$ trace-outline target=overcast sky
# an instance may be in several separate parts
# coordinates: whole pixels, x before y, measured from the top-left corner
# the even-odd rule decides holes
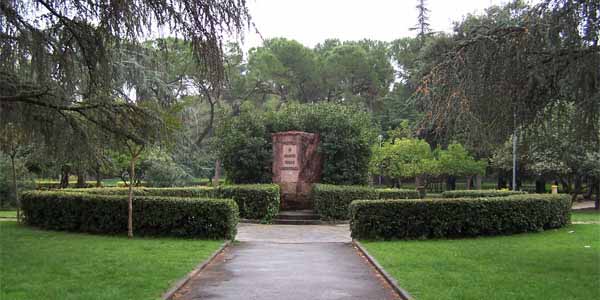
[[[388,41],[407,36],[414,36],[416,32],[408,30],[417,24],[416,0],[248,0],[248,5],[252,18],[263,38],[284,37],[296,40],[307,46],[312,47],[328,38],[337,38],[341,40],[359,40],[365,38]],[[485,8],[494,5],[506,3],[508,0],[427,0],[427,6],[430,11],[430,20],[431,28],[435,31],[452,31],[452,21],[461,20],[466,14],[476,12],[483,12]],[[261,45],[261,40],[258,34],[249,31],[245,36],[244,49]]]

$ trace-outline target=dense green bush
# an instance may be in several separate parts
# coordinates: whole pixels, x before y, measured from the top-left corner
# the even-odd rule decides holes
[[[424,200],[356,200],[350,206],[350,225],[353,238],[368,239],[399,239],[456,237],[507,234],[536,231],[564,226],[570,222],[570,212],[571,204],[568,196],[556,195],[526,194],[492,198],[467,198]]]
[[[256,184],[254,185],[237,185],[229,186],[227,185],[216,187],[214,197],[219,198],[230,198],[236,201],[242,218],[253,219],[260,220],[267,223],[271,221],[279,212],[280,200],[280,189],[278,185],[274,184]]]
[[[419,198],[419,194],[418,191],[414,190],[406,189],[394,189],[388,188],[386,189],[377,189],[378,193],[378,199],[415,199]]]
[[[272,175],[272,142],[271,133],[294,130],[320,134],[320,142],[319,151],[323,157],[322,182],[336,184],[365,184],[368,177],[368,164],[371,153],[370,146],[375,137],[371,120],[369,114],[363,110],[353,106],[329,103],[305,104],[287,103],[278,111],[262,112],[253,107],[249,103],[245,103],[238,116],[223,120],[218,127],[217,134],[219,155],[222,160],[227,177],[235,183],[249,183],[270,182]]]
[[[377,189],[366,186],[349,186],[321,184],[315,184],[312,191],[311,195],[316,213],[320,215],[323,219],[348,219],[349,205],[353,200],[362,199],[366,200],[369,199],[373,200],[378,199],[391,199],[389,198],[401,199],[418,198],[418,192],[413,190],[393,189]]]
[[[273,132],[296,130],[320,134],[320,143],[319,150],[323,157],[323,166],[321,182],[332,184],[367,184],[369,162],[371,154],[370,145],[374,142],[376,135],[370,115],[364,110],[354,106],[323,102],[314,104],[289,104],[271,115],[267,126]]]
[[[241,218],[260,220],[268,223],[278,214],[280,201],[280,197],[279,186],[274,184],[257,184],[253,185],[227,185],[215,187],[185,187],[163,188],[135,188],[135,196],[143,196],[178,197],[188,197],[229,198],[234,200],[238,205]],[[126,195],[129,189],[123,188],[93,188],[91,189],[70,189],[64,191],[109,195]]]
[[[249,102],[245,102],[241,107],[240,115],[229,118],[222,118],[217,127],[216,135],[218,141],[216,145],[224,170],[228,179],[237,184],[258,183],[266,183],[271,181],[272,175],[272,155],[271,136],[265,126],[265,116],[260,112]]]
[[[231,239],[235,237],[238,218],[238,209],[236,203],[229,199],[207,199],[173,198],[151,196],[135,197],[133,204],[133,226],[135,234],[144,235],[162,235],[201,238]],[[127,232],[127,197],[123,195],[116,195],[112,196],[86,193],[62,192],[28,192],[23,194],[23,210],[26,224],[48,229],[100,233],[118,234]]]
[[[157,187],[166,187],[185,186],[188,182],[192,180],[192,177],[184,167],[176,163],[172,158],[167,155],[160,155],[156,154],[148,160],[148,165],[145,170],[145,174],[144,178],[148,186]]]
[[[38,190],[53,190],[60,189],[60,183],[58,182],[36,182],[35,185],[35,189]],[[84,187],[81,188],[91,188],[95,186],[95,184],[94,183],[86,182]],[[69,186],[71,188],[76,188],[76,183],[70,183]]]
[[[500,197],[514,195],[523,194],[526,192],[520,191],[498,190],[455,190],[451,191],[445,191],[441,194],[445,198],[469,198],[490,197]]]

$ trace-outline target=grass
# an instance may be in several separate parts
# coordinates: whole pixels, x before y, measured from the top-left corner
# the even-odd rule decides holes
[[[125,237],[104,236],[61,232],[43,231],[16,224],[16,222],[0,222],[0,299],[22,300],[53,299],[59,300],[86,299],[92,300],[107,299],[158,299],[177,280],[181,278],[220,247],[223,241],[216,241],[157,238],[136,238],[130,241]]]
[[[591,221],[600,222],[600,211],[598,210],[584,210],[572,211],[572,221],[583,222],[589,222]]]
[[[16,218],[16,210],[12,210],[10,211],[0,211],[0,218]]]
[[[572,225],[566,228],[537,233],[508,236],[450,240],[404,241],[366,241],[362,243],[392,277],[416,299],[487,299],[600,299],[600,225]]]

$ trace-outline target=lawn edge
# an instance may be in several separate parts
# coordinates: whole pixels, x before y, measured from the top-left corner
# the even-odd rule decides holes
[[[352,239],[353,244],[367,259],[372,266],[377,270],[393,289],[397,293],[398,293],[401,298],[405,300],[414,300],[410,294],[405,290],[400,287],[395,279],[389,275],[377,261],[374,257],[373,258],[357,239]]]
[[[211,256],[198,265],[190,272],[184,277],[175,283],[162,297],[163,300],[170,300],[174,295],[178,291],[193,277],[205,268],[210,263],[222,252],[231,244],[230,240],[223,242],[220,248],[215,251]]]

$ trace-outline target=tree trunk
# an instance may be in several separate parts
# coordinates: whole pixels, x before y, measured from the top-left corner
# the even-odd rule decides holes
[[[135,174],[135,162],[137,158],[137,154],[132,154],[132,158],[130,164],[130,180],[128,194],[128,238],[132,238],[133,236],[133,215],[132,217],[133,211],[132,201],[133,199],[133,189]]]
[[[593,178],[589,177],[587,179],[587,190],[585,194],[584,195],[584,199],[587,200],[592,200],[593,195],[595,190],[595,182]]]
[[[96,165],[94,172],[95,172],[96,182],[96,187],[101,187],[102,185],[102,178],[100,170],[100,166],[98,165]]]
[[[541,176],[538,176],[536,179],[535,183],[536,187],[536,193],[544,193],[546,192],[545,187],[546,183],[545,179]]]
[[[62,188],[68,188],[69,184],[69,178],[71,169],[70,166],[66,165],[63,165],[61,169],[61,179],[59,187]]]
[[[21,221],[20,210],[21,206],[19,197],[18,193],[18,189],[16,175],[15,158],[14,154],[9,157],[11,158],[12,174],[12,181],[14,194],[17,211],[17,222],[20,223]]]
[[[81,188],[85,188],[86,186],[86,179],[85,172],[82,171],[81,168],[77,168],[76,172],[77,174],[77,180],[76,187]]]
[[[577,200],[577,196],[581,193],[582,184],[582,180],[581,176],[576,176],[575,179],[575,184],[572,196],[572,203],[576,201]]]
[[[217,159],[215,162],[215,171],[213,179],[213,186],[218,186],[221,175],[221,166],[220,168],[221,163],[220,159]]]
[[[506,183],[503,176],[500,173],[498,176],[497,187],[498,190],[502,189],[506,187]]]
[[[477,190],[481,190],[482,188],[482,175],[479,175],[479,174],[475,176],[475,189]]]
[[[572,192],[571,191],[570,181],[566,181],[563,177],[562,179],[561,177],[560,182],[563,187],[563,191],[568,194]]]
[[[467,190],[471,190],[472,188],[472,176],[467,176],[466,184],[466,188]]]
[[[596,210],[600,210],[600,180],[596,181],[596,193],[595,204],[595,208]]]
[[[456,178],[455,178],[452,176],[448,176],[446,182],[446,190],[455,190],[456,188]]]

